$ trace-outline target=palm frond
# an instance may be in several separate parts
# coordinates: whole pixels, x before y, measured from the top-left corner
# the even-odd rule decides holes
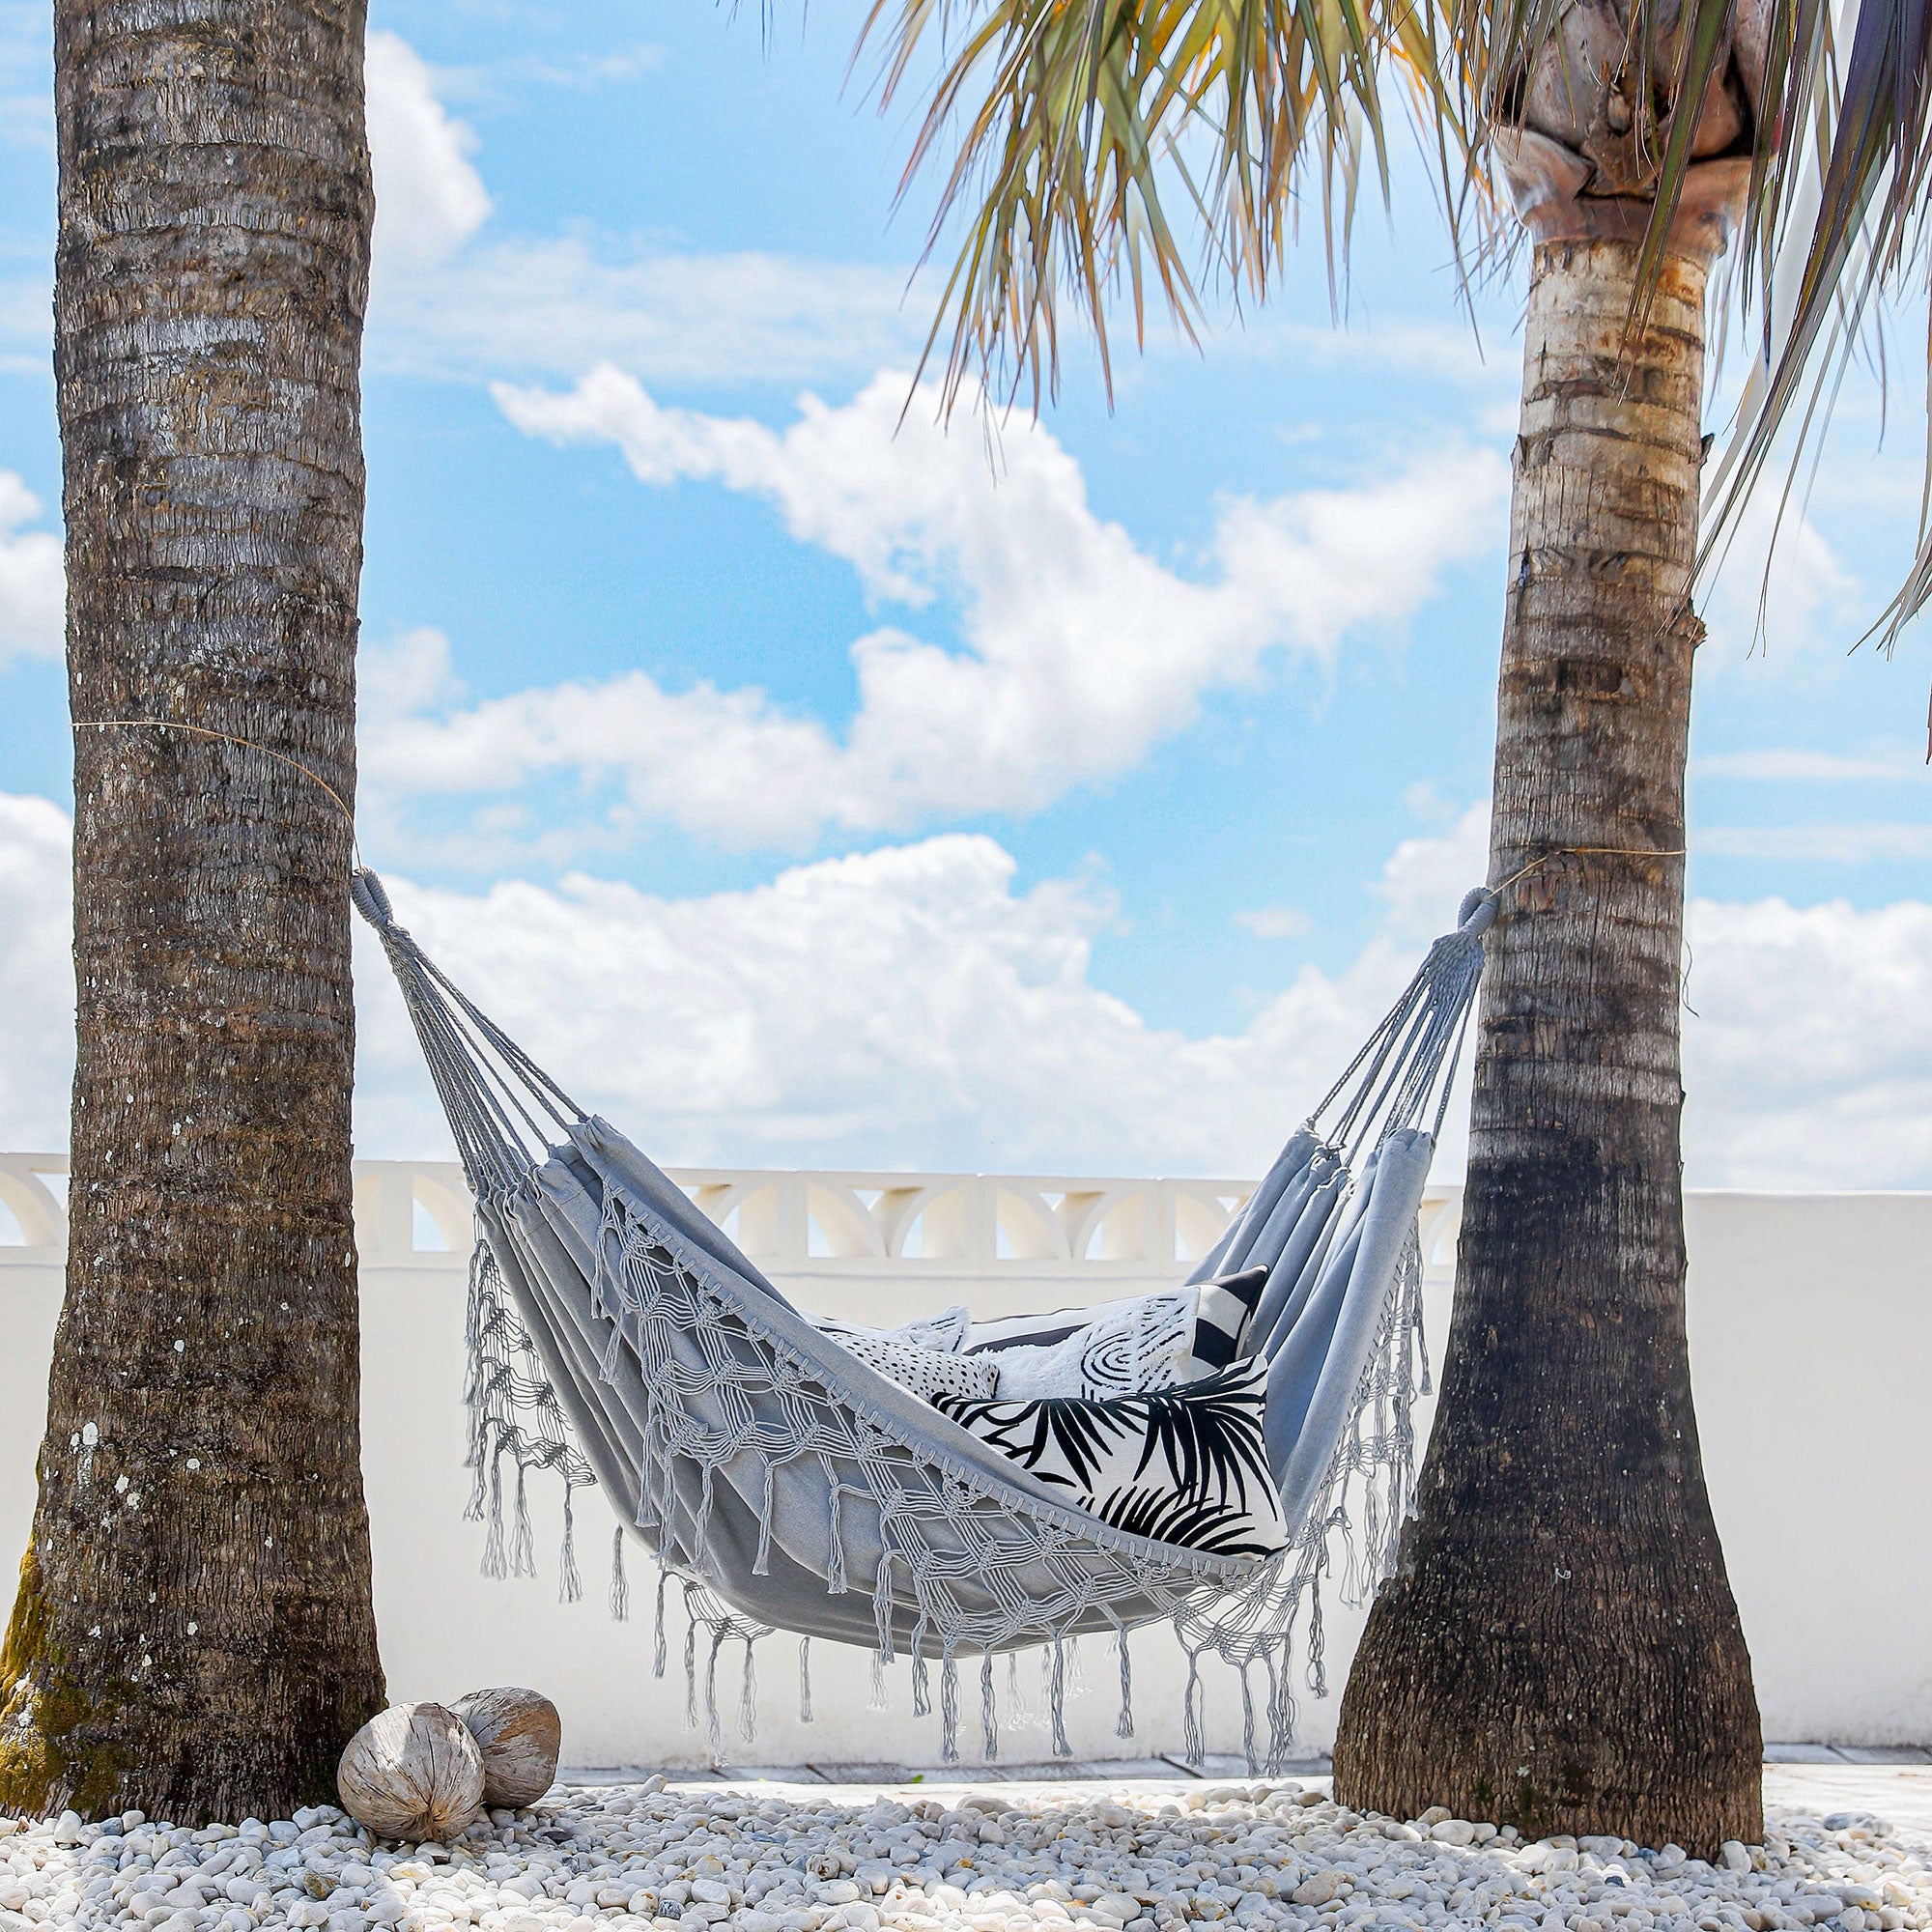
[[[1245,1365],[1233,1374],[1147,1395],[1147,1434],[1135,1476],[1145,1474],[1158,1456],[1176,1489],[1188,1492],[1207,1492],[1246,1501],[1250,1476],[1264,1486],[1269,1481],[1257,1419],[1262,1400]]]
[[[1094,1512],[1115,1528],[1151,1540],[1227,1556],[1264,1556],[1274,1547],[1258,1536],[1252,1517],[1223,1500],[1159,1489],[1127,1489],[1097,1499]]]
[[[951,216],[965,214],[965,233],[942,294],[926,355],[945,340],[947,409],[970,376],[1013,394],[1030,383],[1035,408],[1058,382],[1062,300],[1092,325],[1111,394],[1110,308],[1124,294],[1141,343],[1155,300],[1192,336],[1200,315],[1199,268],[1222,273],[1236,296],[1264,293],[1290,250],[1304,184],[1317,186],[1332,277],[1344,256],[1365,163],[1387,193],[1385,80],[1391,73],[1437,156],[1452,208],[1462,207],[1470,154],[1464,53],[1441,35],[1438,0],[875,0],[860,44],[884,43],[878,91],[882,106],[893,102],[929,51],[941,70],[906,169],[905,185],[952,148],[927,245],[934,250]]]
[[[1794,430],[1783,494],[1787,502],[1808,453],[1813,461],[1861,329],[1887,298],[1905,293],[1924,272],[1928,186],[1932,173],[1932,0],[1860,0],[1840,86],[1823,0],[1777,0],[1784,32],[1773,48],[1784,63],[1775,150],[1754,188],[1747,240],[1764,304],[1762,351],[1739,410],[1737,429],[1714,483],[1706,556],[1718,554],[1767,469],[1781,434]],[[1932,596],[1932,522],[1923,499],[1913,563],[1899,589],[1869,631],[1888,645]],[[1927,444],[1926,487],[1932,494],[1932,441]],[[1873,361],[1884,381],[1883,348]]]

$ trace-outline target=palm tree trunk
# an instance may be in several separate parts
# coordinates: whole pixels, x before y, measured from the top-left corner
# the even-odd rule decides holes
[[[168,717],[272,748],[316,777],[231,744],[146,728],[76,728],[74,848],[78,1056],[73,1094],[70,1251],[33,1535],[0,1664],[0,1804],[21,1811],[142,1809],[175,1819],[274,1817],[331,1794],[335,1755],[383,1699],[359,1463],[358,1353],[350,1168],[349,826],[317,781],[354,799],[354,665],[363,502],[358,364],[372,204],[362,115],[362,0],[57,0],[55,27],[61,216],[56,277],[56,372],[65,461],[71,695],[75,721]]]
[[[1335,1754],[1336,1792],[1349,1804],[1412,1817],[1433,1804],[1538,1833],[1607,1833],[1714,1856],[1721,1841],[1761,1836],[1759,1721],[1745,1645],[1703,1481],[1685,1337],[1678,1017],[1683,912],[1684,781],[1692,658],[1702,631],[1688,604],[1698,507],[1706,263],[1673,252],[1644,330],[1626,342],[1636,242],[1582,239],[1537,245],[1529,303],[1495,769],[1491,883],[1510,885],[1484,979],[1469,1165],[1454,1317],[1439,1407],[1399,1568],[1376,1603],[1342,1705]]]

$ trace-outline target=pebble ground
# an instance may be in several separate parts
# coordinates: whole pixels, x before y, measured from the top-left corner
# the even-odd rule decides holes
[[[191,1832],[128,1814],[107,1824],[0,1822],[0,1932],[48,1926],[185,1932],[370,1932],[379,1927],[410,1932],[1174,1932],[1198,1920],[1294,1932],[1363,1932],[1372,1927],[1495,1927],[1501,1932],[1760,1932],[1819,1925],[1845,1932],[1932,1932],[1932,1838],[1864,1812],[1770,1808],[1764,1846],[1727,1845],[1717,1864],[1611,1838],[1520,1840],[1514,1832],[1434,1813],[1413,1821],[1357,1815],[1294,1780],[1081,1789],[984,1785],[963,1792],[667,1785],[658,1777],[637,1785],[559,1786],[529,1811],[488,1814],[449,1846],[382,1844],[331,1808]]]

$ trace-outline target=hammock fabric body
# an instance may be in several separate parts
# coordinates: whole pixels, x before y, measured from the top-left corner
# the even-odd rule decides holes
[[[802,1717],[810,1717],[808,1644],[813,1636],[872,1647],[881,1665],[911,1655],[916,1712],[930,1709],[929,1666],[938,1665],[943,1759],[957,1757],[960,1666],[978,1667],[982,1748],[997,1752],[996,1654],[1045,1645],[1044,1698],[1056,1753],[1068,1753],[1062,1718],[1072,1638],[1110,1632],[1119,1650],[1122,1738],[1132,1731],[1126,1632],[1170,1619],[1188,1652],[1187,1749],[1200,1756],[1198,1660],[1215,1653],[1240,1672],[1250,1762],[1280,1760],[1293,1743],[1292,1657],[1300,1606],[1309,1604],[1310,1685],[1322,1694],[1320,1587],[1351,1481],[1360,1478],[1363,1519],[1344,1594],[1359,1600],[1388,1572],[1412,1482],[1421,1276],[1417,1213],[1494,902],[1472,893],[1458,931],[1435,943],[1416,979],[1189,1280],[1264,1265],[1270,1274],[1240,1349],[1268,1357],[1264,1436],[1290,1541],[1264,1558],[1217,1556],[1112,1528],[853,1354],[804,1318],[677,1186],[609,1123],[577,1106],[451,984],[396,922],[379,879],[359,871],[354,898],[382,936],[456,1138],[478,1211],[468,1321],[471,1515],[488,1520],[484,1573],[535,1575],[525,1482],[534,1467],[564,1482],[563,1597],[581,1595],[572,1539],[574,1491],[601,1486],[623,1521],[613,1541],[612,1614],[629,1612],[621,1548],[627,1530],[658,1557],[654,1669],[664,1670],[666,1583],[682,1585],[690,1716],[696,1721],[699,1647],[714,1750],[720,1747],[715,1671],[725,1643],[746,1645],[741,1731],[752,1735],[752,1645],[777,1628],[801,1635]],[[516,1488],[506,1553],[503,1490],[507,1463]],[[1265,1744],[1254,1701],[1256,1666],[1265,1679]]]

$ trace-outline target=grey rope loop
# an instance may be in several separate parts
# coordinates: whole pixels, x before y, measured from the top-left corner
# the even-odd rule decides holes
[[[1641,848],[1596,846],[1553,848],[1520,867],[1494,887],[1487,889],[1492,897],[1512,888],[1522,879],[1533,874],[1558,858],[1570,856],[1607,856],[1664,859],[1688,857],[1688,848]]]
[[[248,751],[294,770],[317,786],[347,822],[358,868],[361,863],[353,811],[334,787],[310,766],[284,753],[248,738],[176,720],[138,717],[112,719],[73,719],[73,730],[143,727],[174,732],[225,744]]]
[[[501,1199],[518,1187],[544,1158],[554,1136],[539,1115],[564,1133],[589,1117],[533,1061],[452,984],[395,919],[392,903],[378,874],[359,865],[351,878],[351,901],[378,934],[389,959],[473,1190],[481,1198]]]

